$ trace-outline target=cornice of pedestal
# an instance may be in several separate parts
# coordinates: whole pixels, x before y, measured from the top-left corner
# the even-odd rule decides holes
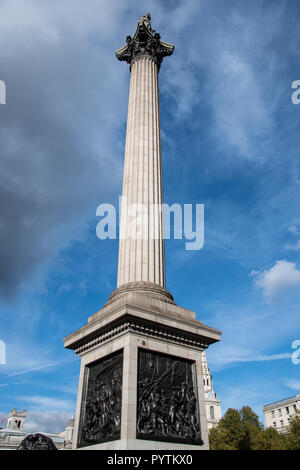
[[[192,348],[198,350],[204,350],[211,344],[220,340],[221,332],[205,325],[197,319],[194,312],[171,303],[164,302],[144,294],[133,292],[124,292],[123,296],[117,297],[110,304],[106,304],[102,309],[90,317],[87,324],[64,339],[65,348],[73,349],[77,354],[81,355],[110,341],[123,334],[132,333]]]
[[[172,55],[174,51],[175,45],[161,41],[160,34],[151,28],[151,18],[149,13],[143,16],[138,23],[137,29],[133,38],[129,34],[126,39],[127,44],[115,52],[119,61],[125,61],[131,65],[137,60],[141,58],[148,58],[153,60],[157,65],[159,69],[164,57]]]
[[[101,344],[105,343],[114,339],[125,333],[133,333],[138,334],[144,337],[149,337],[155,339],[160,339],[165,342],[185,346],[202,351],[208,347],[211,342],[208,338],[204,337],[175,328],[150,321],[137,317],[125,314],[116,321],[102,329],[97,331],[94,335],[87,337],[74,348],[75,353],[79,355],[89,352],[97,347]]]

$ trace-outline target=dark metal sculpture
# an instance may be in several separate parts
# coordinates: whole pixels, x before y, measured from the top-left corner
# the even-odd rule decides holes
[[[144,57],[152,58],[157,64],[159,69],[164,57],[169,56],[174,52],[174,45],[161,41],[160,34],[151,28],[151,18],[149,13],[148,13],[140,18],[135,35],[132,38],[129,34],[126,39],[126,45],[122,48],[115,52],[117,57],[120,61],[125,61],[130,64],[137,58]]]
[[[146,350],[139,350],[138,378],[137,428],[137,437],[142,439],[189,443],[203,445],[200,431],[197,393],[194,385],[193,368],[193,363],[183,359]]]
[[[94,363],[88,367],[88,371],[86,395],[83,399],[79,437],[79,447],[100,443],[120,438],[121,419],[122,385],[123,351],[119,351],[118,353],[104,358]]]
[[[17,450],[58,450],[51,438],[42,434],[38,433],[34,434],[30,434],[25,437],[22,441]]]

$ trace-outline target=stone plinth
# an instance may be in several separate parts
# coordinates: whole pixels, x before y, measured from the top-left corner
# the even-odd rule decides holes
[[[109,303],[101,310],[90,317],[87,324],[64,339],[65,348],[73,349],[81,358],[81,364],[73,448],[77,449],[81,442],[81,449],[126,449],[130,450],[141,449],[208,449],[208,439],[205,409],[201,352],[211,344],[221,339],[219,331],[206,326],[196,319],[195,312],[179,307],[175,304],[156,299],[144,294],[130,292],[125,293]],[[165,357],[177,366],[173,368],[177,379],[172,378],[177,395],[181,394],[178,378],[185,363],[193,369],[193,392],[197,401],[195,414],[201,437],[202,444],[187,442],[179,435],[174,442],[167,442],[164,438],[160,440],[159,436],[138,438],[137,420],[139,419],[138,382],[139,356],[142,350],[153,357]],[[82,444],[82,433],[86,425],[88,376],[95,366],[101,365],[101,361],[115,361],[121,351],[122,371],[118,370],[121,387],[120,431],[118,438],[111,440],[106,436],[106,442]],[[113,393],[117,390],[116,377],[111,376],[112,370],[107,369],[100,379],[107,382],[99,386],[99,396],[104,396],[105,386],[115,378]],[[96,429],[102,419],[100,410],[94,410],[95,425],[88,424],[91,429]],[[145,413],[143,432],[153,424],[150,417]],[[173,418],[175,430],[178,419],[173,412],[173,417],[165,417],[166,427]],[[156,379],[159,390],[162,386],[162,379]],[[169,398],[165,406],[171,407]],[[166,380],[169,384],[171,375]],[[159,412],[156,417],[159,422]],[[176,412],[179,413],[178,406]]]

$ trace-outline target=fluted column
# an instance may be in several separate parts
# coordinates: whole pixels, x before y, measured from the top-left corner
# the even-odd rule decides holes
[[[126,37],[126,45],[116,52],[117,58],[130,64],[131,71],[126,138],[120,231],[117,289],[111,294],[110,299],[124,290],[145,290],[155,296],[167,297],[169,301],[174,301],[171,295],[165,288],[165,264],[162,205],[163,201],[159,102],[158,73],[164,57],[171,55],[175,46],[161,41],[160,35],[151,28],[150,13],[140,17],[135,35]]]
[[[117,286],[133,282],[150,282],[165,287],[165,266],[163,228],[163,217],[161,207],[163,201],[162,180],[160,128],[158,82],[158,72],[157,63],[150,57],[142,57],[135,60],[131,65],[131,73],[126,137],[122,202]],[[141,224],[135,224],[138,217]]]

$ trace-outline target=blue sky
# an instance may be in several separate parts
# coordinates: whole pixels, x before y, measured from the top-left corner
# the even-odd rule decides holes
[[[116,204],[121,193],[129,77],[128,66],[115,60],[114,51],[123,45],[127,34],[133,34],[140,15],[150,10],[153,28],[158,30],[164,40],[175,44],[174,56],[165,60],[159,75],[160,85],[164,194],[166,203],[196,203],[205,205],[205,244],[201,251],[185,251],[185,240],[166,240],[167,286],[179,305],[196,311],[198,320],[223,331],[222,340],[207,351],[216,390],[222,400],[222,412],[231,407],[251,406],[261,417],[264,404],[300,393],[299,365],[292,364],[292,342],[299,339],[300,281],[300,137],[300,106],[292,103],[292,82],[300,78],[299,62],[300,36],[299,30],[300,6],[298,0],[241,2],[233,0],[138,1],[54,0],[50,2],[2,0],[0,4],[0,77],[7,85],[7,104],[0,107],[1,166],[0,171],[0,339],[6,343],[6,364],[0,364],[0,417],[6,416],[11,408],[28,409],[27,430],[59,432],[75,410],[80,360],[73,352],[63,348],[62,338],[86,323],[88,316],[101,308],[116,285],[118,242],[114,240],[100,241],[96,236],[96,207],[102,203]]]

